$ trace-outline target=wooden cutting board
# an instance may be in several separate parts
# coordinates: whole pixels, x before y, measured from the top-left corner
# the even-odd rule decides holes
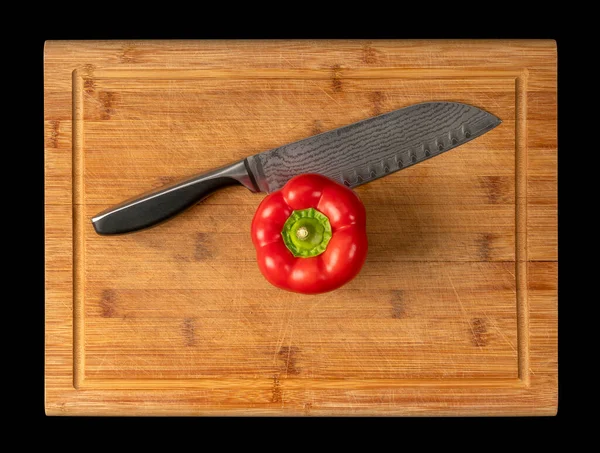
[[[554,41],[53,41],[45,45],[46,412],[55,415],[550,415],[557,412],[557,53]],[[467,102],[499,116],[504,122],[489,133],[450,152],[356,189],[367,208],[370,251],[361,275],[340,290],[319,296],[296,295],[269,286],[258,270],[249,232],[252,215],[263,197],[240,187],[229,187],[160,226],[125,236],[103,237],[95,234],[89,218],[107,207],[152,188],[241,159],[245,156],[417,102],[434,100]]]

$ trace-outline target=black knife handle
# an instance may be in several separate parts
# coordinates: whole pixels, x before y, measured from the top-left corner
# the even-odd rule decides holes
[[[96,233],[104,235],[128,233],[155,225],[179,213],[205,198],[214,191],[220,188],[232,185],[240,184],[254,192],[258,191],[255,181],[245,159],[233,164],[168,185],[128,200],[99,213],[91,219]]]

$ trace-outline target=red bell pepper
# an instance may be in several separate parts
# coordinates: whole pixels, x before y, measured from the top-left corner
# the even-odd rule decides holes
[[[254,216],[251,230],[252,240],[257,252],[257,259],[260,270],[266,279],[275,286],[290,291],[308,294],[322,293],[339,288],[357,275],[365,262],[368,246],[366,230],[366,215],[364,206],[354,191],[326,177],[316,174],[305,174],[294,177],[280,190],[272,193],[263,199]]]

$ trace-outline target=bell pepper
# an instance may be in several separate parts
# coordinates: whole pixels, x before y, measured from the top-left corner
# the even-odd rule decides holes
[[[353,190],[326,177],[318,174],[303,174],[290,179],[283,188],[266,196],[258,207],[252,221],[251,236],[256,249],[258,266],[261,272],[270,283],[284,290],[307,294],[321,293],[337,289],[354,278],[358,274],[366,259],[368,246],[366,230],[366,211],[361,201]]]

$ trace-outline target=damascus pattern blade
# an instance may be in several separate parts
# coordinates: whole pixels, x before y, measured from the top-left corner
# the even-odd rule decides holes
[[[455,102],[426,102],[397,110],[307,138],[246,158],[260,191],[269,193],[279,189],[291,178],[301,173],[319,173],[338,181],[352,188],[413,165],[457,147],[489,131],[501,123],[499,118],[474,106]]]

